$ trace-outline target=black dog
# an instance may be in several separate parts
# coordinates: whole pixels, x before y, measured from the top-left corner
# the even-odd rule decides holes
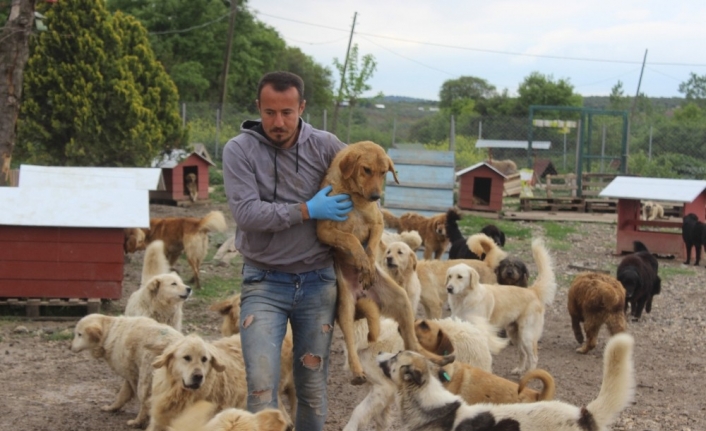
[[[625,312],[630,304],[633,320],[636,321],[641,317],[643,307],[647,313],[651,313],[652,300],[654,295],[660,294],[661,288],[661,280],[658,274],[658,263],[656,258],[651,254],[643,243],[636,241],[634,243],[634,253],[627,256],[622,260],[617,269],[617,278],[626,290],[626,295]]]
[[[483,233],[489,237],[493,239],[493,240],[498,246],[503,247],[505,244],[505,234],[496,226],[491,224],[487,225],[481,229],[481,233]]]
[[[467,247],[466,240],[459,229],[457,221],[461,219],[460,215],[454,208],[447,210],[446,225],[446,235],[451,244],[449,251],[449,259],[474,259],[479,260],[480,258]]]
[[[704,223],[700,222],[697,215],[693,213],[690,213],[683,217],[682,236],[686,248],[687,258],[684,264],[690,264],[691,254],[691,248],[695,247],[695,266],[699,265],[704,237],[706,230]]]
[[[528,269],[525,263],[516,257],[509,256],[502,260],[501,260],[498,266],[495,270],[498,284],[507,285],[512,285],[520,287],[528,287],[528,282],[529,274]]]

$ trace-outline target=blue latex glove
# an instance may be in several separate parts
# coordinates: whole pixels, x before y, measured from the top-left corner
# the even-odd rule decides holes
[[[324,219],[336,221],[344,221],[348,218],[347,214],[353,209],[353,205],[349,195],[345,194],[340,194],[332,196],[328,196],[332,189],[331,184],[321,190],[306,203],[310,219]]]

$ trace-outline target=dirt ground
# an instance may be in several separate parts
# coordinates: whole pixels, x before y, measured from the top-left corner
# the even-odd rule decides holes
[[[127,430],[126,421],[137,414],[137,402],[132,400],[123,411],[116,413],[102,412],[99,407],[111,402],[121,382],[103,362],[94,359],[86,352],[74,354],[69,351],[70,336],[75,321],[27,321],[15,318],[1,318],[0,323],[0,379],[5,387],[0,396],[0,430],[81,430],[102,431]],[[706,268],[685,267],[677,260],[660,259],[660,271],[664,281],[662,294],[655,298],[653,310],[639,322],[630,322],[628,329],[636,338],[635,364],[637,385],[635,403],[620,415],[612,430],[688,431],[706,430],[706,398],[702,390],[706,359],[706,319],[703,312],[705,305]],[[572,234],[570,247],[552,249],[559,287],[553,306],[547,310],[543,337],[539,346],[539,366],[553,374],[557,384],[557,399],[580,405],[588,403],[597,395],[602,375],[602,353],[607,336],[605,329],[601,332],[598,348],[586,355],[577,354],[566,306],[567,289],[577,271],[568,265],[576,265],[614,272],[620,258],[612,255],[615,225],[584,223],[576,224],[579,234]],[[333,348],[329,384],[330,401],[326,430],[341,430],[353,409],[365,396],[366,388],[350,386],[344,365],[342,337],[337,327]],[[215,298],[198,293],[185,305],[184,332],[197,332],[211,339],[218,337],[219,317],[207,307]],[[142,254],[137,252],[125,266],[124,291],[123,299],[104,306],[103,313],[119,314],[124,307],[126,298],[138,286]],[[184,215],[202,216],[212,209],[221,209],[233,225],[227,207],[219,205],[184,208],[152,205],[151,216]],[[494,358],[494,373],[511,379],[509,372],[517,364],[519,355],[515,347],[510,346]],[[225,267],[208,261],[202,268],[202,280],[217,277],[231,278],[239,274],[240,265],[237,260]],[[514,253],[531,263],[529,241],[519,241],[509,238]],[[531,227],[536,234],[542,234],[541,224],[516,221]],[[191,274],[184,260],[178,263],[186,278]],[[223,240],[222,236],[211,240],[212,250]],[[392,431],[402,430],[399,420],[395,420]],[[530,264],[530,272],[536,275],[536,267]],[[233,289],[239,289],[238,283],[233,281]]]

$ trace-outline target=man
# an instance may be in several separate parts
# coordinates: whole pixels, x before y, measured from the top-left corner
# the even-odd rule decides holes
[[[294,347],[294,378],[298,402],[295,426],[297,430],[323,430],[327,407],[326,384],[335,313],[336,287],[332,256],[329,248],[318,241],[316,234],[316,219],[345,220],[352,206],[348,195],[328,196],[331,187],[319,191],[320,184],[331,161],[344,144],[332,134],[315,129],[300,118],[305,106],[303,81],[296,75],[285,72],[273,72],[263,76],[259,82],[257,106],[261,116],[261,121],[245,121],[241,127],[241,133],[226,144],[223,154],[224,181],[229,205],[237,225],[236,246],[244,258],[241,298],[241,333],[248,388],[248,410],[256,412],[267,407],[276,407],[280,365],[280,351],[288,320],[292,328]]]

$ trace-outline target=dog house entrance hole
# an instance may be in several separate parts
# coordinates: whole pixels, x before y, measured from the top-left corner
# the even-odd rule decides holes
[[[491,197],[491,193],[492,179],[483,177],[476,177],[474,180],[472,195],[473,193],[473,198],[484,205],[488,205],[490,201]]]
[[[196,177],[196,184],[198,188],[198,166],[185,166],[183,169],[183,192],[184,196],[188,196],[189,194],[188,183],[188,178],[189,174],[194,174]]]

